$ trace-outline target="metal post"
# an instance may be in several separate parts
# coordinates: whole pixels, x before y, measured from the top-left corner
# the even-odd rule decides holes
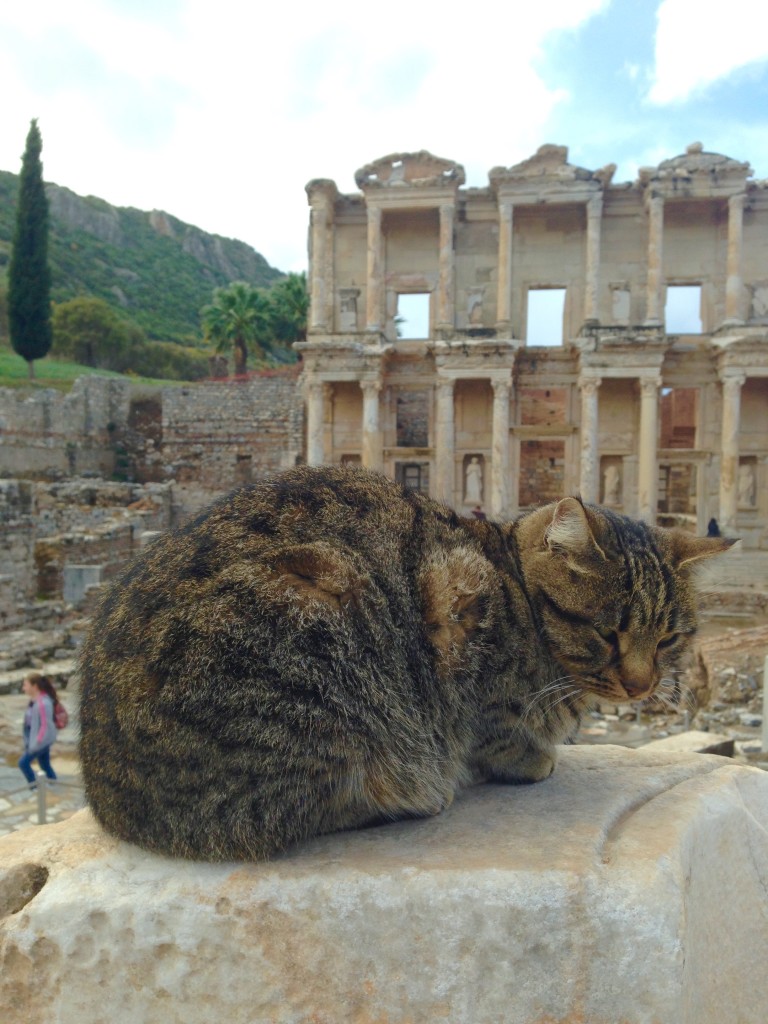
[[[46,808],[47,786],[47,778],[44,772],[37,772],[37,797],[38,819],[38,824],[46,824]]]

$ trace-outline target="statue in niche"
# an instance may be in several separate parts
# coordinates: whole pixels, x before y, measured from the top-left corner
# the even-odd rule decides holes
[[[469,291],[467,305],[468,321],[470,325],[482,325],[483,321],[483,288],[474,288]]]
[[[482,501],[483,479],[483,469],[480,457],[475,455],[471,457],[466,466],[465,473],[465,504],[481,505]]]
[[[339,325],[341,331],[357,331],[357,302],[359,294],[359,289],[345,289],[340,289],[340,302]]]
[[[621,476],[619,468],[614,464],[609,464],[604,471],[604,504],[609,505],[621,505]]]
[[[754,507],[756,494],[756,485],[754,469],[752,463],[741,463],[739,467],[738,476],[738,504],[741,506]]]

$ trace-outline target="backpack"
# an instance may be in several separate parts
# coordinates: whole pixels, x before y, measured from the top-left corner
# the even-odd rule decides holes
[[[68,713],[65,707],[61,702],[57,700],[54,707],[54,722],[57,730],[60,730],[64,728],[68,725],[69,717]]]

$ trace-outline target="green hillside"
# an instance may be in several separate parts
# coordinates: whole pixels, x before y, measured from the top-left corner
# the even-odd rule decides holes
[[[144,329],[149,338],[190,344],[200,339],[199,309],[210,300],[213,289],[239,279],[266,288],[283,275],[244,242],[208,234],[165,213],[114,207],[98,197],[83,198],[61,186],[46,184],[50,208],[49,260],[52,274],[52,299],[58,303],[82,294],[102,298]],[[0,170],[0,284],[5,282],[13,232],[18,175]]]

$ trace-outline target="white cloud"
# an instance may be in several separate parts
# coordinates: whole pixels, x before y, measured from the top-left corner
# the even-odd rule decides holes
[[[658,19],[655,54],[655,71],[649,94],[651,102],[662,104],[685,100],[697,91],[745,66],[768,59],[768,7],[763,0],[732,0],[724,7],[710,7],[697,0],[662,0],[657,13]]]
[[[541,126],[565,94],[547,87],[535,67],[549,33],[574,28],[606,4],[607,0],[551,0],[531,13],[517,5],[494,0],[477,11],[444,6],[439,18],[428,4],[413,4],[400,16],[397,8],[371,8],[349,0],[328,0],[322,8],[310,0],[256,7],[229,0],[182,0],[155,13],[113,0],[72,0],[64,7],[51,0],[0,11],[0,95],[14,98],[0,107],[0,168],[17,171],[30,117],[40,117],[45,178],[120,205],[163,209],[202,228],[248,241],[282,270],[304,266],[307,216],[304,186],[311,177],[333,177],[341,191],[354,191],[354,170],[385,153],[424,148],[466,164],[469,185],[486,185],[489,168],[527,158],[543,141]]]

